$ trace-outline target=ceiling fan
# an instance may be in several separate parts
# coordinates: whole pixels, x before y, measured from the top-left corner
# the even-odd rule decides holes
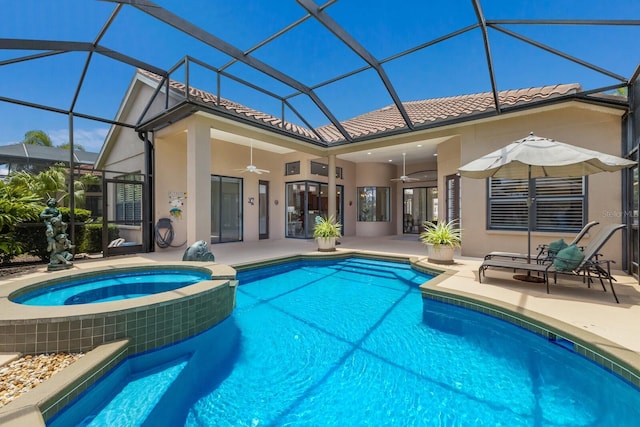
[[[234,169],[243,173],[247,172],[259,174],[266,173],[270,173],[270,171],[265,169],[260,169],[253,165],[253,146],[251,142],[250,149],[250,164],[244,168],[240,169]]]
[[[391,181],[402,181],[403,183],[408,182],[412,182],[419,181],[419,179],[415,178],[410,178],[410,177],[406,175],[406,165],[405,167],[406,159],[406,153],[402,153],[403,157],[403,173],[401,177],[397,178],[391,179]]]

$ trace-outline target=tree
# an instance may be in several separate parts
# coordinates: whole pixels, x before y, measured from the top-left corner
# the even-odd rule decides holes
[[[51,139],[47,133],[41,130],[30,130],[25,133],[25,137],[22,143],[27,144],[33,145],[37,145],[49,147],[53,147],[53,143],[52,143]]]
[[[74,144],[74,150],[77,151],[86,151],[84,147],[80,144]],[[66,143],[64,143],[57,146],[57,148],[66,149],[70,149],[70,143],[68,142]]]
[[[17,225],[22,222],[37,221],[41,206],[39,197],[25,188],[13,187],[0,180],[0,262],[7,262],[13,257],[22,253],[24,249],[19,241],[15,237],[15,230]]]
[[[54,198],[59,202],[63,201],[68,205],[69,195],[69,191],[67,177],[69,170],[62,166],[54,165],[36,175],[28,171],[20,171],[10,174],[7,178],[7,184],[23,191],[32,193],[37,195],[43,204],[50,198]],[[76,204],[82,206],[84,201],[85,180],[74,180],[74,196]]]

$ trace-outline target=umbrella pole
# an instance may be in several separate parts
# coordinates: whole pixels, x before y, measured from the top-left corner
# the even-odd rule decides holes
[[[527,194],[527,211],[528,215],[527,222],[527,263],[530,264],[531,262],[531,238],[532,204],[532,200],[530,188],[531,176],[531,164],[528,167],[528,178],[527,185],[528,189]],[[533,282],[540,283],[545,282],[543,278],[532,276],[530,271],[525,275],[513,275],[514,279],[529,282]]]
[[[532,225],[531,227],[532,213],[531,215],[532,205],[531,188],[530,184],[531,180],[531,165],[528,165],[528,174],[527,189],[528,187],[527,196],[528,194],[527,201],[527,205],[528,219],[527,224],[528,232],[527,247],[528,251],[527,262],[531,264],[531,231]]]

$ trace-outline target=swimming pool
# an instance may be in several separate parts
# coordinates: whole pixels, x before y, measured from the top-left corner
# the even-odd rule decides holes
[[[108,271],[98,275],[67,280],[31,291],[12,299],[13,302],[27,305],[44,306],[69,305],[95,303],[134,298],[169,291],[193,284],[200,281],[211,279],[211,274],[196,270],[164,269],[155,269],[151,270],[138,270],[114,273]]]
[[[417,285],[429,278],[406,264],[356,258],[343,260],[295,263],[238,273],[237,306],[231,317],[208,331],[171,347],[129,359],[52,421],[51,425],[175,425],[318,426],[322,425],[519,426],[635,426],[640,418],[640,391],[594,363],[519,327],[472,311],[422,298]]]

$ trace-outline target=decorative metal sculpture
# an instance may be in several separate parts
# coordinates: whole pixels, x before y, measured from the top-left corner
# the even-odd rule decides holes
[[[68,234],[66,234],[67,224],[62,221],[62,215],[58,208],[56,199],[50,198],[47,202],[47,207],[41,212],[40,216],[43,220],[46,228],[45,233],[47,240],[47,250],[50,255],[50,262],[47,270],[55,270],[69,268],[73,267],[73,253],[69,251],[75,247],[68,238]]]
[[[209,246],[206,241],[202,240],[196,242],[186,249],[182,259],[184,261],[214,261],[215,259],[213,254],[209,250]]]

